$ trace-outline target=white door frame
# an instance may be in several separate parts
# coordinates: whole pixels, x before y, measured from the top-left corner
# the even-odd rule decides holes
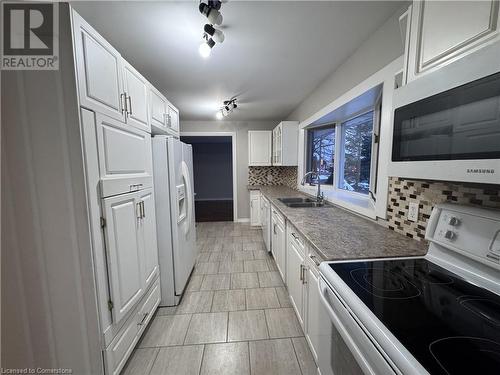
[[[236,222],[238,221],[237,208],[238,204],[237,185],[237,164],[236,141],[236,132],[180,132],[180,137],[211,137],[222,136],[231,137],[232,151],[232,158],[233,190],[233,221]]]

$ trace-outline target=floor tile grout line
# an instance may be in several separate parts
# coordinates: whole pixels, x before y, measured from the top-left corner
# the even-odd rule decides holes
[[[198,374],[201,375],[201,371],[203,366],[203,363],[205,355],[205,350],[206,344],[203,344],[202,355],[202,357],[200,363]]]
[[[290,339],[292,346],[299,368],[300,371],[302,375],[304,375],[304,371],[303,370],[297,354],[297,351],[294,342],[292,338],[290,338]]]

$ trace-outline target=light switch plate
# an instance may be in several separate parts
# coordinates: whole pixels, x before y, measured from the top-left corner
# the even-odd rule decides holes
[[[413,221],[414,222],[418,221],[419,203],[417,202],[410,202],[409,204],[408,213],[407,217],[409,221]]]

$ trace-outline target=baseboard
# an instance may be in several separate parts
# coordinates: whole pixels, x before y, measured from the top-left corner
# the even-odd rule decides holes
[[[234,221],[235,222],[242,223],[246,223],[250,222],[250,218],[239,218]]]

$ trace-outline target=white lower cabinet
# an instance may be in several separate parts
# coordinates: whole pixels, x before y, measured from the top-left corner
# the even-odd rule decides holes
[[[296,312],[299,322],[304,329],[304,308],[305,286],[305,277],[304,256],[303,247],[301,247],[300,240],[291,227],[287,226],[287,252],[286,259],[287,257],[286,266],[287,269],[286,274],[286,284],[288,288],[288,292],[293,306]]]
[[[104,214],[104,221],[110,290],[110,307],[114,323],[120,322],[130,310],[134,308],[137,303],[158,273],[158,261],[156,237],[156,221],[152,189],[146,189],[141,191],[114,196],[103,200]]]
[[[261,200],[260,191],[256,190],[252,190],[251,192],[250,190],[250,222],[251,226],[260,226],[261,224]]]
[[[271,209],[271,245],[272,253],[276,263],[278,270],[282,278],[286,283],[286,238],[285,219],[273,206]]]
[[[143,294],[144,285],[141,264],[141,254],[139,243],[140,210],[137,193],[130,193],[104,199],[105,234],[111,299],[110,304],[114,322],[119,322],[135,305]]]
[[[140,241],[143,264],[143,281],[147,289],[159,273],[158,252],[156,232],[156,226],[155,203],[152,189],[148,189],[139,193],[140,204],[142,207],[141,213],[142,219],[140,222]]]
[[[120,373],[124,366],[129,356],[137,343],[159,304],[161,296],[159,278],[156,278],[154,284],[138,305],[130,315],[123,326],[113,340],[105,350],[106,364],[106,373],[116,375]]]
[[[324,328],[323,323],[328,322],[328,317],[322,308],[319,292],[319,273],[315,264],[307,264],[306,279],[306,292],[307,299],[305,307],[305,314],[306,318],[305,327],[305,335],[311,349],[312,354],[317,364],[318,362],[319,338]]]

